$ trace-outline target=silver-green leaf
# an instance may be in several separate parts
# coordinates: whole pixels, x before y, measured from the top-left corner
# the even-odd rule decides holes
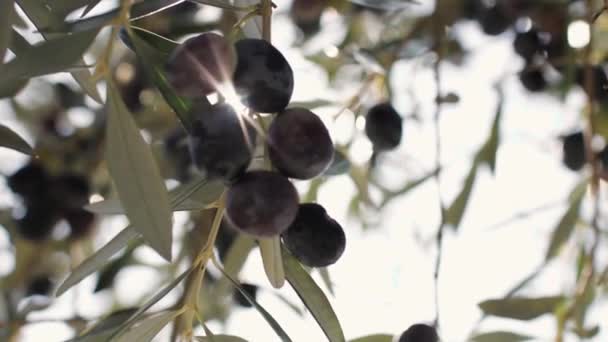
[[[335,313],[330,303],[324,293],[294,257],[284,248],[282,247],[286,278],[309,310],[327,337],[330,342],[344,342],[345,338],[341,326]]]
[[[134,326],[123,334],[119,336],[113,341],[120,342],[131,342],[135,341],[140,342],[149,342],[170,322],[181,312],[177,310],[175,311],[169,311],[148,317],[134,325]]]
[[[0,65],[0,74],[2,74],[2,84],[12,83],[18,80],[65,71],[78,64],[81,57],[91,44],[97,35],[98,30],[90,30],[60,37],[52,40],[45,41],[39,44],[32,46],[28,49],[20,52],[18,56],[4,65]]]
[[[131,223],[142,235],[145,241],[158,253],[167,260],[171,261],[172,233],[172,213],[168,195],[158,167],[151,151],[141,135],[130,113],[123,102],[113,82],[108,82],[107,106],[108,110],[108,122],[106,134],[106,158],[109,171],[122,204]]]
[[[487,300],[480,303],[478,305],[485,314],[495,316],[520,320],[531,320],[546,314],[553,313],[556,309],[563,301],[565,297],[559,296],[552,296],[548,297],[531,298],[523,297],[515,297],[503,299]]]
[[[94,254],[89,257],[76,267],[62,283],[61,283],[56,292],[56,296],[60,296],[73,286],[78,283],[83,279],[97,271],[107,263],[112,256],[125,247],[133,239],[139,236],[139,234],[135,229],[129,226],[124,229],[105,245]]]
[[[471,338],[471,342],[519,342],[528,340],[533,339],[533,337],[510,332],[502,331],[498,331],[494,332],[482,333]]]
[[[259,245],[265,272],[269,281],[274,288],[281,288],[284,284],[285,280],[285,276],[281,251],[280,237],[269,238],[259,239]]]
[[[375,335],[370,335],[353,339],[348,342],[392,342],[393,337],[392,335],[384,334],[373,334]]]
[[[236,336],[230,335],[215,335],[211,338],[206,336],[201,336],[195,337],[196,341],[201,342],[246,342],[248,341],[244,339]]]
[[[32,147],[20,136],[12,130],[4,125],[0,125],[0,147],[5,147],[11,149],[30,155],[32,154]]]

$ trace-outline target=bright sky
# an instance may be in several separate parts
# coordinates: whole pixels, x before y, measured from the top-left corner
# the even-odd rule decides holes
[[[498,38],[486,37],[471,23],[453,29],[465,38],[465,46],[474,51],[463,67],[445,65],[442,69],[445,90],[459,94],[460,103],[445,106],[441,122],[442,161],[449,166],[442,176],[441,188],[445,202],[450,203],[461,187],[470,163],[469,158],[486,138],[493,118],[497,99],[491,83],[507,73],[505,92],[508,99],[502,121],[503,140],[498,155],[496,176],[484,169],[479,173],[470,205],[458,235],[448,231],[445,240],[440,286],[441,336],[445,342],[463,342],[480,315],[476,304],[484,299],[499,298],[540,264],[546,251],[548,237],[565,208],[560,206],[512,224],[490,229],[492,225],[525,210],[565,198],[577,181],[577,176],[560,165],[561,146],[556,137],[577,128],[580,110],[585,100],[581,91],[573,91],[562,104],[548,95],[528,95],[515,76],[522,64],[511,48],[512,35],[506,34]],[[378,226],[364,232],[356,221],[347,218],[347,204],[355,190],[347,176],[336,176],[321,189],[319,200],[344,227],[347,235],[347,249],[341,260],[329,269],[335,283],[336,296],[330,298],[348,339],[374,333],[400,333],[413,323],[431,321],[434,317],[433,283],[432,276],[435,255],[433,239],[439,218],[436,183],[429,182],[402,198],[395,200],[377,215]],[[422,59],[398,63],[392,79],[395,106],[405,116],[414,109],[408,93],[412,87],[420,103],[418,115],[429,123],[405,122],[403,144],[398,150],[387,155],[382,181],[392,184],[415,178],[431,170],[434,162],[434,138],[432,125],[434,86],[433,77]],[[258,250],[251,254],[241,279],[263,286],[258,299],[297,342],[324,341],[324,336],[310,315],[300,318],[272,293],[279,292],[296,303],[301,303],[288,286],[279,291],[272,289],[264,275]],[[294,67],[296,83],[294,100],[333,97],[343,99],[354,93],[358,85],[352,84],[331,92],[321,71],[306,61],[292,48],[293,30],[282,15],[277,15],[273,27],[274,42]],[[30,315],[32,319],[48,317],[71,317],[76,291],[78,312],[86,317],[96,317],[109,309],[110,293],[90,294],[96,280],[90,276],[75,289],[62,296],[51,309]],[[523,294],[535,296],[572,293],[574,250],[567,250]],[[142,266],[119,274],[115,291],[118,303],[131,306],[159,287],[162,281],[154,271]],[[276,336],[255,310],[235,309],[225,328],[211,324],[213,331],[231,333],[253,341],[276,341]],[[547,317],[526,323],[490,318],[482,326],[483,330],[502,329],[539,336],[538,341],[550,341],[555,331],[554,319]],[[23,342],[60,341],[71,337],[71,331],[61,324],[33,324],[23,330]],[[16,153],[0,148],[0,170],[4,175],[14,171],[25,158]],[[350,112],[330,128],[338,141],[353,131],[353,120]],[[589,30],[579,21],[569,29],[569,38],[572,46],[584,46]],[[103,223],[109,234],[98,238],[100,246],[125,225],[125,218],[117,217]],[[323,50],[335,54],[330,41],[341,32],[334,29],[335,19],[328,14]],[[604,301],[594,308],[588,322],[599,323],[608,317],[608,307]],[[368,145],[359,129],[353,133],[362,137],[352,150],[355,159],[370,154]],[[10,254],[0,249],[0,275],[5,274],[13,261]],[[152,263],[161,263],[156,255],[147,248],[138,252],[138,256]],[[336,108],[323,108],[317,111],[328,124]],[[0,194],[1,203],[11,200],[4,187]],[[604,332],[592,341],[608,341],[608,333]],[[165,342],[169,330],[165,329],[156,340]],[[158,305],[168,305],[175,299],[175,294]],[[6,244],[6,237],[0,230],[0,245]],[[11,117],[1,111],[2,123]],[[572,335],[566,341],[575,341]]]

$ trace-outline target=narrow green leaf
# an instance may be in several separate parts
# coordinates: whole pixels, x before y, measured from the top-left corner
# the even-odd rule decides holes
[[[588,182],[586,180],[578,184],[572,192],[570,198],[570,205],[559,221],[552,235],[546,255],[545,260],[549,260],[556,256],[561,248],[568,240],[573,232],[579,217],[579,212]]]
[[[131,342],[135,341],[140,342],[149,342],[170,322],[181,312],[177,310],[175,311],[168,311],[147,318],[139,322],[123,334],[118,336],[115,340],[117,342]]]
[[[164,37],[153,32],[142,28],[131,26],[132,32],[147,43],[154,48],[159,52],[167,56],[171,54],[176,47],[179,46],[179,43]]]
[[[52,13],[47,6],[47,1],[43,2],[38,0],[16,0],[18,4],[39,31],[41,31],[42,35],[46,40],[56,38],[59,36],[42,32],[43,28],[56,26],[61,23],[61,19],[58,17],[59,13]],[[90,71],[86,69],[71,72],[73,77],[85,92],[88,95],[94,100],[100,103],[102,102],[101,97],[97,89],[96,83],[92,78]],[[82,58],[73,64],[76,65],[87,65]]]
[[[545,314],[553,313],[557,306],[564,300],[564,296],[552,296],[550,297],[529,298],[523,297],[514,297],[505,299],[487,300],[478,304],[480,308],[485,314],[495,316],[520,320],[531,320]]]
[[[250,237],[244,234],[238,234],[238,235],[230,247],[226,255],[224,263],[224,272],[235,278],[237,278],[240,271],[244,265],[251,251],[256,245],[255,241]],[[216,289],[217,289],[217,294],[221,297],[225,297],[231,292],[229,286],[231,281],[226,277],[224,276],[219,279]]]
[[[499,146],[500,140],[500,125],[503,109],[503,95],[501,90],[499,88],[499,102],[497,106],[495,117],[492,126],[490,136],[489,136],[480,153],[480,161],[487,163],[493,173],[495,172],[496,160],[497,151]]]
[[[149,245],[166,260],[171,261],[172,233],[172,213],[168,195],[158,167],[150,149],[141,135],[130,113],[123,102],[115,85],[109,80],[107,97],[108,121],[106,136],[106,156],[109,172],[116,187],[118,195],[132,225],[138,230]]]
[[[77,266],[60,285],[57,290],[55,296],[60,296],[73,286],[81,281],[81,280],[97,271],[103,267],[113,255],[128,245],[131,240],[139,236],[139,234],[135,229],[129,226],[124,229],[105,245],[94,254],[90,256]]]
[[[214,335],[212,339],[206,336],[203,336],[195,337],[196,341],[201,342],[248,342],[244,339],[236,336],[228,335]]]
[[[130,37],[134,45],[138,57],[146,73],[150,78],[158,89],[167,103],[175,112],[186,131],[190,131],[192,124],[189,111],[191,105],[187,100],[177,96],[175,92],[169,83],[165,75],[164,68],[166,60],[166,55],[157,51],[145,41],[135,34],[131,34]]]
[[[181,274],[175,279],[160,290],[152,297],[147,301],[134,313],[110,336],[109,340],[113,341],[116,337],[121,335],[131,327],[139,318],[139,317],[151,307],[163,298],[179,284],[184,279],[193,271],[193,268],[190,268]]]
[[[330,342],[344,342],[345,338],[341,327],[337,317],[326,296],[306,271],[302,267],[296,259],[284,248],[282,248],[286,277],[288,281],[311,313],[327,337]]]
[[[318,270],[325,285],[330,293],[330,294],[335,295],[334,290],[333,282],[332,282],[328,267],[324,267],[316,269]]]
[[[93,29],[98,29],[110,24],[115,17],[120,14],[120,7],[117,7],[104,13],[86,18],[65,22],[56,23],[53,25],[47,25],[40,28],[42,31],[49,32],[78,32]],[[137,20],[157,13],[174,6],[184,1],[185,0],[147,0],[145,1],[137,2],[130,8],[130,16],[131,20]]]
[[[90,0],[90,1],[85,8],[82,13],[81,16],[82,17],[86,16],[89,12],[95,8],[101,1],[102,0]]]
[[[99,273],[96,284],[94,288],[93,292],[96,293],[105,289],[113,287],[115,278],[122,269],[126,266],[131,263],[133,251],[135,250],[135,246],[131,245],[121,256],[113,260],[102,268]]]
[[[250,304],[254,306],[275,332],[280,339],[284,342],[290,342],[292,341],[287,334],[273,317],[253,298],[244,290],[242,288],[239,283],[232,278],[224,269],[221,265],[219,265],[215,259],[213,259],[214,263],[223,274],[225,278],[229,280],[232,284],[247,300]]]
[[[12,36],[11,29],[11,25],[13,21],[14,11],[14,0],[4,0],[0,2],[0,65],[4,60],[6,50],[10,44],[10,41]]]
[[[246,8],[230,5],[232,4],[228,1],[224,0],[189,0],[187,1],[198,3],[198,4],[210,6],[223,9],[237,11],[242,11]]]
[[[218,199],[225,187],[221,182],[214,181],[210,182],[203,179],[181,185],[169,192],[171,207],[173,211],[186,211],[206,209]],[[112,198],[86,205],[85,209],[98,214],[107,215],[118,215],[126,213],[118,198]]]
[[[33,77],[60,72],[72,67],[77,64],[83,54],[92,43],[98,32],[96,29],[92,31],[86,31],[71,35],[66,35],[60,38],[49,40],[33,46],[26,50],[21,52],[18,56],[9,62],[0,66],[0,72],[3,76],[2,83],[13,82],[20,79]]]
[[[294,101],[290,102],[290,107],[298,107],[305,108],[311,110],[320,107],[326,106],[330,106],[335,104],[335,101],[328,100],[322,99],[315,99],[317,100],[301,101]]]
[[[437,169],[419,178],[409,182],[402,188],[396,191],[391,191],[393,192],[388,191],[385,197],[382,202],[382,206],[389,202],[390,200],[404,195],[436,176],[440,171],[440,169]]]
[[[131,308],[114,312],[102,319],[97,323],[88,331],[84,334],[65,342],[107,342],[110,335],[127,319],[137,310]]]
[[[445,215],[445,223],[451,225],[454,230],[458,230],[466,209],[472,191],[476,176],[478,163],[476,161],[472,163],[469,173],[464,181],[464,184],[462,189],[450,206],[447,209]]]
[[[350,342],[392,342],[393,337],[392,335],[384,334],[374,334],[376,335],[371,335],[354,339],[349,341]]]
[[[500,331],[492,332],[482,333],[472,337],[471,342],[519,342],[528,340],[533,339],[533,337],[510,332]]]
[[[32,155],[32,147],[21,137],[16,133],[9,128],[5,126],[0,124],[0,146],[15,150],[21,152],[25,154]]]
[[[284,284],[285,280],[285,276],[281,252],[280,237],[275,237],[273,238],[266,238],[258,240],[264,268],[267,277],[269,281],[274,288],[281,288]]]

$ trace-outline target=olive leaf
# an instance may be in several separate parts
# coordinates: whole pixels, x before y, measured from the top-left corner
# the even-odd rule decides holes
[[[334,290],[333,282],[332,282],[328,267],[322,267],[317,269],[325,285],[330,293],[330,294],[335,295]]]
[[[11,31],[11,25],[13,21],[14,9],[14,0],[5,0],[0,3],[0,62],[1,64],[4,60],[6,50],[9,46],[12,35]]]
[[[244,234],[239,234],[231,245],[226,254],[223,267],[224,272],[236,278],[244,265],[251,251],[256,245],[255,241],[250,237]],[[225,296],[229,293],[228,288],[230,281],[228,277],[224,276],[219,281],[216,287],[218,295]]]
[[[519,342],[528,340],[533,339],[533,337],[510,332],[502,331],[497,331],[495,332],[491,332],[478,334],[471,338],[471,342]]]
[[[236,336],[228,335],[215,335],[211,338],[206,336],[201,336],[195,337],[196,341],[201,342],[248,342],[244,339]]]
[[[450,206],[446,209],[445,216],[445,223],[451,225],[454,230],[458,230],[466,209],[473,187],[477,173],[477,169],[478,165],[477,161],[472,163],[471,168],[466,178],[465,178],[463,187],[461,191],[454,200]]]
[[[95,8],[101,1],[102,0],[90,0],[90,1],[85,8],[82,13],[81,16],[82,17],[86,16],[89,12]]]
[[[1,80],[2,85],[13,83],[20,80],[64,71],[78,64],[82,55],[92,43],[98,32],[97,30],[92,30],[70,35],[66,35],[52,40],[48,40],[36,45],[30,47],[26,50],[20,51],[18,56],[4,65],[0,65],[0,72],[3,76]]]
[[[116,86],[108,80],[107,91],[107,100],[108,122],[106,132],[106,156],[108,169],[122,204],[131,223],[149,245],[166,260],[171,261],[172,235],[172,213],[168,195],[158,167],[150,149],[141,135],[130,113],[122,100]]]
[[[530,298],[524,297],[515,297],[503,299],[487,300],[480,303],[478,305],[485,314],[495,316],[520,320],[531,320],[546,314],[553,313],[557,307],[559,305],[566,299],[562,296],[551,296],[549,297]]]
[[[77,266],[59,286],[56,291],[55,296],[60,296],[73,286],[78,283],[83,279],[95,272],[105,265],[112,256],[125,247],[133,239],[139,236],[139,234],[132,226],[128,226],[119,233],[111,240],[94,254],[90,256]]]
[[[557,255],[561,247],[569,238],[574,230],[579,217],[579,212],[588,182],[586,179],[575,187],[571,193],[569,200],[570,204],[566,211],[561,218],[553,232],[545,258],[548,261]]]
[[[146,342],[150,341],[170,322],[180,313],[179,309],[174,311],[169,311],[148,317],[145,319],[140,321],[122,335],[116,338],[115,341],[120,342],[131,342],[135,341],[142,342]]]
[[[282,250],[285,269],[286,278],[313,316],[327,337],[330,342],[344,342],[345,338],[341,327],[337,317],[327,298],[323,292],[306,271],[302,267],[300,264],[283,246]]]
[[[259,245],[265,272],[269,281],[274,288],[281,288],[284,284],[285,280],[285,276],[281,252],[280,237],[274,237],[272,238],[265,238],[259,239]]]
[[[109,337],[117,328],[121,324],[138,309],[128,308],[130,309],[125,309],[114,312],[94,324],[92,328],[82,335],[65,342],[107,342]]]
[[[163,298],[177,286],[184,279],[195,269],[191,267],[182,273],[176,278],[160,290],[153,296],[148,300],[136,311],[110,336],[109,340],[114,341],[116,337],[121,336],[125,332],[139,319],[141,315],[145,312],[151,307]],[[135,341],[140,341],[136,339]]]
[[[291,342],[291,339],[275,319],[252,297],[245,291],[235,279],[230,276],[218,262],[214,257],[213,261],[217,268],[221,271],[225,278],[229,280],[232,284],[243,296],[262,316],[271,327],[280,339],[284,342]]]
[[[34,25],[41,33],[44,39],[49,39],[56,38],[57,35],[48,34],[42,31],[43,28],[59,24],[62,21],[56,15],[56,13],[50,11],[50,8],[46,6],[46,3],[38,0],[16,0],[17,3]],[[84,91],[94,100],[99,103],[102,103],[101,97],[99,93],[95,82],[92,78],[90,71],[86,69],[80,69],[82,70],[72,71],[71,74]],[[87,65],[81,57],[79,61],[72,63],[74,65]],[[91,30],[95,32],[99,30]]]
[[[25,140],[12,130],[5,126],[0,124],[0,147],[4,147],[21,152],[25,154],[32,155],[32,148]]]
[[[502,116],[503,111],[504,97],[502,90],[498,88],[499,101],[497,107],[491,130],[490,135],[482,148],[480,152],[480,161],[487,163],[493,173],[495,173],[497,151],[499,146],[500,140],[500,124]]]
[[[141,62],[145,72],[155,85],[160,92],[167,103],[175,112],[180,121],[187,132],[191,131],[192,122],[189,111],[191,104],[187,100],[182,98],[177,95],[169,83],[164,71],[164,65],[166,61],[166,56],[154,48],[136,34],[130,34],[129,36],[135,48],[138,58]]]
[[[56,21],[49,25],[44,25],[38,28],[44,32],[78,32],[93,29],[98,29],[111,24],[113,20],[120,14],[120,7],[115,7],[107,12],[86,18],[69,21]],[[147,0],[138,2],[132,5],[130,9],[130,20],[137,20],[157,13],[172,7],[184,1],[185,0]]]
[[[392,335],[384,334],[376,334],[374,335],[370,335],[353,339],[348,342],[392,342],[393,338],[393,336]]]

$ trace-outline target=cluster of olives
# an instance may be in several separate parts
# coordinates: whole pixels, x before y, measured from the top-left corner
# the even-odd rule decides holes
[[[87,203],[90,192],[90,187],[86,178],[80,174],[66,173],[55,176],[49,174],[43,166],[35,162],[30,162],[8,178],[8,185],[12,191],[21,196],[25,209],[25,215],[17,221],[18,232],[22,238],[32,241],[43,241],[50,237],[56,224],[62,219],[66,220],[70,228],[69,239],[77,239],[87,236],[91,231],[94,225],[95,215],[81,208]]]
[[[282,236],[286,246],[297,258],[308,266],[319,267],[334,263],[341,255],[345,246],[345,235],[340,225],[328,216],[324,208],[317,204],[299,204],[298,192],[288,178],[304,180],[320,176],[332,163],[334,152],[333,144],[328,131],[319,117],[308,109],[288,106],[292,95],[294,82],[292,68],[280,51],[267,41],[260,39],[242,39],[233,44],[222,36],[214,33],[204,33],[187,40],[172,53],[167,64],[167,77],[177,94],[192,101],[191,116],[193,122],[187,142],[192,163],[209,179],[220,179],[228,184],[226,199],[226,217],[228,222],[240,231],[258,238]],[[268,129],[264,143],[273,170],[248,170],[258,138],[258,132],[249,113],[238,112],[230,103],[221,101],[211,106],[203,97],[215,92],[221,97],[231,97],[230,91],[232,87],[241,102],[251,112],[276,113]]]
[[[570,5],[566,4],[525,0],[509,1],[500,1],[466,0],[465,15],[479,23],[483,31],[489,35],[498,35],[510,29],[515,30],[515,38],[513,42],[514,51],[524,60],[525,65],[518,75],[522,85],[530,92],[538,92],[546,90],[550,84],[547,78],[548,67],[551,66],[565,77],[570,70],[563,66],[568,64],[568,49],[567,30],[570,18],[576,17],[577,7],[581,5],[581,0],[569,1]],[[606,87],[608,83],[605,72],[597,65],[594,69],[594,98],[606,100]],[[579,86],[586,88],[584,66],[575,66],[573,71],[575,75],[574,79]],[[518,19],[525,19],[519,26]]]

